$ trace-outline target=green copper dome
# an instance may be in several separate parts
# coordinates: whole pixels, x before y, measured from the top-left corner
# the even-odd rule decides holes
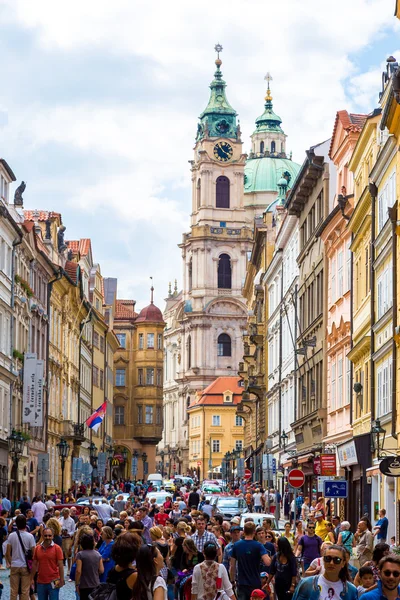
[[[217,68],[214,75],[214,79],[210,85],[211,92],[209,101],[207,106],[201,114],[196,137],[196,141],[210,137],[220,137],[237,139],[240,135],[240,130],[236,122],[237,113],[231,106],[227,100],[225,92],[226,84],[222,77],[222,73],[220,69],[222,62],[218,57],[215,63]]]
[[[288,180],[288,189],[291,187],[300,169],[300,165],[286,158],[281,158],[264,157],[249,159],[246,163],[244,173],[245,171],[244,191],[247,193],[272,191],[280,192],[281,180],[285,173]]]
[[[281,118],[273,112],[272,98],[267,96],[266,100],[264,113],[256,119],[256,128],[255,133],[259,132],[268,131],[276,133],[284,133],[280,126],[282,122]]]

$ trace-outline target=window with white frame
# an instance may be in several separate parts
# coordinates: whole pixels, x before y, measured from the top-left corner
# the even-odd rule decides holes
[[[242,417],[238,415],[236,415],[235,420],[235,426],[243,426],[243,417]]]
[[[336,363],[332,363],[331,366],[331,410],[334,410],[336,407]]]
[[[336,299],[336,259],[332,257],[331,266],[331,302],[335,301]]]
[[[126,334],[124,333],[119,333],[121,334],[116,334],[116,336],[119,342],[120,347],[124,348],[125,350],[126,346]]]
[[[350,403],[351,395],[351,362],[347,357],[346,359],[346,393],[345,404],[349,404]]]
[[[157,339],[157,346],[158,350],[162,350],[163,348],[163,336],[162,334],[158,334]]]
[[[215,426],[220,426],[221,423],[220,422],[221,420],[220,415],[213,415],[212,418],[212,425]]]
[[[138,339],[139,341],[139,349],[142,350],[144,346],[144,335],[143,333],[139,333]]]
[[[147,405],[145,407],[145,423],[148,424],[152,424],[153,422],[153,406]]]
[[[346,285],[346,289],[347,291],[351,289],[352,282],[351,281],[351,269],[352,257],[352,253],[350,249],[351,243],[351,239],[350,237],[347,244],[346,257],[346,270],[347,274]]]
[[[147,336],[147,348],[150,349],[154,349],[154,333],[148,333]]]
[[[381,417],[386,415],[390,412],[391,408],[392,375],[392,357],[389,357],[378,366],[377,371],[377,417]]]
[[[337,296],[340,297],[343,295],[344,284],[343,279],[343,253],[341,249],[338,253],[338,261],[337,282]]]
[[[235,443],[235,450],[242,450],[243,448],[243,441],[241,440],[236,440]]]
[[[389,264],[379,276],[377,279],[377,317],[378,319],[382,317],[392,305],[393,301],[392,286],[392,261]]]
[[[343,358],[339,356],[337,363],[337,406],[338,408],[342,406],[343,404]]]
[[[118,387],[124,387],[125,385],[125,378],[126,370],[124,369],[116,369],[115,381],[115,385]],[[96,376],[95,371],[96,367],[94,367],[93,370],[93,380],[95,380]]]
[[[212,452],[219,453],[220,451],[220,440],[212,440]]]
[[[396,199],[396,170],[394,170],[392,174],[387,179],[383,188],[379,190],[378,195],[378,232],[382,229],[389,217],[388,214],[388,208],[392,207]]]

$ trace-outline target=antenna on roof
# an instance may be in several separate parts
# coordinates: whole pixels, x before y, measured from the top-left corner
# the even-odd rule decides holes
[[[152,283],[151,288],[151,304],[153,304],[154,303],[153,298],[154,289],[153,284],[153,277],[151,276],[150,278]]]

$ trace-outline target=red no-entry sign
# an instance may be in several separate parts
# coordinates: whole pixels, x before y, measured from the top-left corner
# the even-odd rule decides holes
[[[250,479],[252,475],[252,473],[250,469],[245,469],[244,476],[245,479]]]
[[[293,469],[289,472],[288,477],[288,484],[294,488],[301,488],[304,484],[305,480],[305,476],[303,472],[299,469]]]

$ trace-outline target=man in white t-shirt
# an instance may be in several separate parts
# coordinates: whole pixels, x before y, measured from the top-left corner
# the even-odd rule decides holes
[[[26,563],[25,552],[32,549],[32,556],[35,545],[35,538],[26,530],[26,517],[23,515],[18,515],[15,522],[17,530],[11,533],[7,540],[6,563],[11,564],[10,579],[10,599],[17,599],[19,592],[19,588],[21,588],[21,592],[19,596],[20,600],[29,600],[29,593],[31,576]]]
[[[262,495],[259,488],[258,487],[253,495],[253,500],[254,510],[257,514],[262,512]]]
[[[41,497],[39,496],[37,499],[37,501],[33,503],[31,508],[35,517],[39,524],[43,524],[43,517],[47,509],[46,505],[43,502]]]

